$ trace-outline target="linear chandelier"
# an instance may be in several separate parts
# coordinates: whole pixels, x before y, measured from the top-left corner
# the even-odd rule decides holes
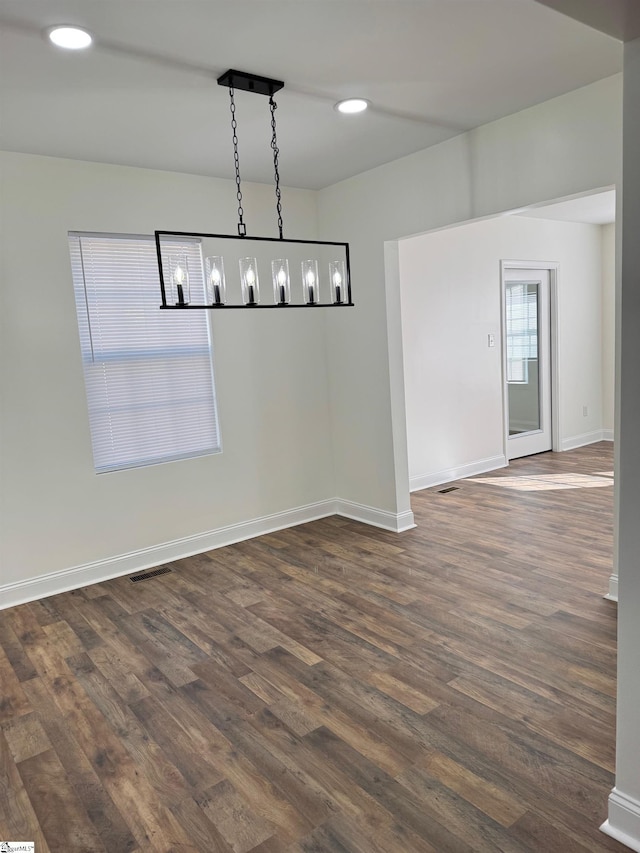
[[[348,243],[284,239],[279,168],[279,150],[277,142],[274,94],[284,87],[284,82],[230,69],[216,81],[229,89],[232,133],[238,208],[238,233],[234,235],[155,230],[155,238],[163,309],[210,309],[320,307],[353,307]],[[235,94],[236,89],[268,96],[271,120],[276,206],[279,237],[247,237],[244,215],[239,160]],[[188,258],[194,243],[199,244],[202,262],[197,270],[190,266]]]

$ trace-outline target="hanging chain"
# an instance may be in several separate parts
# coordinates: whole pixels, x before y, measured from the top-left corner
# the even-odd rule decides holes
[[[277,105],[271,94],[269,101],[271,116],[272,137],[271,146],[273,151],[276,205],[278,220],[279,237],[283,240],[283,224],[280,183],[279,166],[278,162],[279,150],[277,143],[275,110],[277,109]]]
[[[238,212],[238,232],[239,236],[246,236],[246,226],[243,219],[244,213],[242,203],[242,195],[238,148],[237,123],[235,115],[236,109],[234,95],[234,88],[229,86],[230,98],[231,124],[233,135],[234,160],[235,168],[235,177],[237,190]]]

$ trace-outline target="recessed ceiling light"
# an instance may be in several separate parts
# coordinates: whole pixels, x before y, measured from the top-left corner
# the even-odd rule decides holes
[[[351,114],[362,112],[368,108],[369,103],[367,100],[358,98],[351,98],[339,102],[334,106],[340,113]]]
[[[59,47],[72,50],[77,50],[87,48],[93,41],[92,36],[84,29],[72,26],[56,26],[48,31],[48,36],[51,42]]]

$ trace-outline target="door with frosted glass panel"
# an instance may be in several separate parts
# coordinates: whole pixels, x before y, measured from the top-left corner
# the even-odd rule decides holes
[[[507,416],[508,429],[507,450],[509,459],[552,450],[550,312],[550,287],[548,270],[523,269],[506,269],[504,279],[504,308],[505,312],[504,341],[508,411]]]

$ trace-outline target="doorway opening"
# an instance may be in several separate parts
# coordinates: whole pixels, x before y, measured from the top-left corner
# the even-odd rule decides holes
[[[551,450],[564,451],[613,438],[615,227],[615,190],[604,188],[587,195],[463,223],[394,241],[387,245],[388,274],[396,275],[400,294],[399,317],[402,337],[405,423],[409,485],[412,492],[505,467],[528,433],[548,432],[542,421],[551,423]],[[502,267],[547,271],[549,282],[550,403],[538,400],[538,413],[522,415],[509,440],[507,386],[503,323],[506,313],[501,285]],[[520,370],[520,393],[527,375],[535,382],[536,365],[530,351],[518,365],[512,352],[510,370]],[[519,290],[521,302],[538,305],[536,287]],[[537,271],[519,282],[535,282]],[[525,453],[541,453],[541,447]]]

